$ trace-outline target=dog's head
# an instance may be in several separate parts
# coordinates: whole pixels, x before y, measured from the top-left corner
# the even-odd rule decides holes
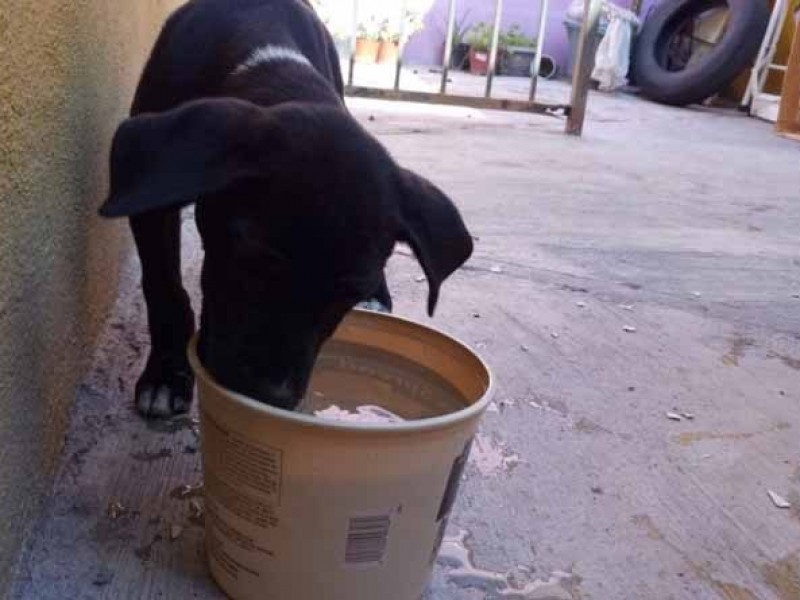
[[[109,217],[132,216],[150,211],[169,209],[196,202],[196,217],[205,252],[202,279],[203,304],[199,358],[222,385],[273,405],[293,409],[302,397],[320,347],[351,308],[378,291],[386,261],[397,241],[409,243],[424,270],[429,284],[429,313],[434,313],[441,283],[470,257],[473,243],[454,204],[429,181],[397,166],[387,151],[341,109],[293,103],[269,109],[233,99],[200,100],[163,114],[138,116],[122,124],[115,138],[111,158],[111,194],[100,214]]]

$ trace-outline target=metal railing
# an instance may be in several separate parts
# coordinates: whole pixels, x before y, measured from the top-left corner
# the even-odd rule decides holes
[[[495,0],[495,10],[484,97],[448,94],[448,87],[458,4],[458,0],[449,0],[448,22],[439,93],[404,90],[400,88],[405,46],[404,26],[407,9],[406,0],[401,1],[401,21],[393,89],[355,85],[356,44],[359,21],[359,0],[353,0],[353,25],[346,91],[347,96],[462,106],[478,108],[548,114],[562,114],[566,116],[566,133],[578,136],[582,134],[585,119],[593,60],[592,52],[594,45],[590,43],[590,36],[595,35],[599,24],[603,0],[585,0],[585,9],[573,70],[571,96],[568,105],[537,102],[538,85],[550,4],[550,0],[540,0],[539,20],[537,24],[536,51],[531,70],[530,92],[528,100],[518,100],[493,97],[492,93],[499,52],[500,30],[503,12],[503,0]]]

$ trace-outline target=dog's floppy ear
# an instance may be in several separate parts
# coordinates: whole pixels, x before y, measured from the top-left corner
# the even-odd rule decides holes
[[[269,168],[270,158],[285,150],[290,137],[274,115],[248,102],[228,98],[199,100],[164,113],[142,115],[127,120],[118,128],[112,147],[110,163],[110,195],[100,210],[101,215],[107,217],[131,216],[150,211],[194,202],[199,196],[217,192],[244,178],[263,176]]]
[[[457,208],[447,196],[428,180],[406,169],[399,169],[402,230],[400,240],[409,244],[423,268],[429,284],[428,312],[432,316],[435,310],[441,285],[443,281],[468,260],[473,250],[473,240],[466,227]]]

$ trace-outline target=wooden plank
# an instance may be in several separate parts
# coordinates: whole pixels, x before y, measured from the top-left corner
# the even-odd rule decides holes
[[[570,105],[560,104],[545,104],[534,102],[516,100],[455,95],[448,95],[413,91],[385,89],[356,86],[347,86],[346,95],[353,97],[410,102],[415,102],[454,106],[464,106],[472,108],[544,114],[554,116],[570,116]]]
[[[776,130],[780,133],[800,133],[800,29],[796,28],[792,48],[784,81],[783,92]]]

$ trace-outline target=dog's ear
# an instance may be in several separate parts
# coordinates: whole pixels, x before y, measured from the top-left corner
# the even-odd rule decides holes
[[[284,123],[273,111],[268,111],[248,102],[232,99],[204,99],[160,114],[146,114],[129,119],[120,126],[113,141],[110,162],[110,195],[100,210],[101,215],[107,217],[131,216],[173,206],[181,206],[195,201],[201,196],[218,192],[243,179],[266,176],[275,157],[285,152],[292,142],[288,127],[301,123],[303,119],[290,119]]]
[[[435,310],[441,286],[444,280],[468,260],[473,250],[473,241],[454,203],[440,190],[428,180],[405,169],[399,169],[401,203],[401,232],[400,241],[408,243],[422,266],[428,281],[429,288],[428,311],[431,317]]]

